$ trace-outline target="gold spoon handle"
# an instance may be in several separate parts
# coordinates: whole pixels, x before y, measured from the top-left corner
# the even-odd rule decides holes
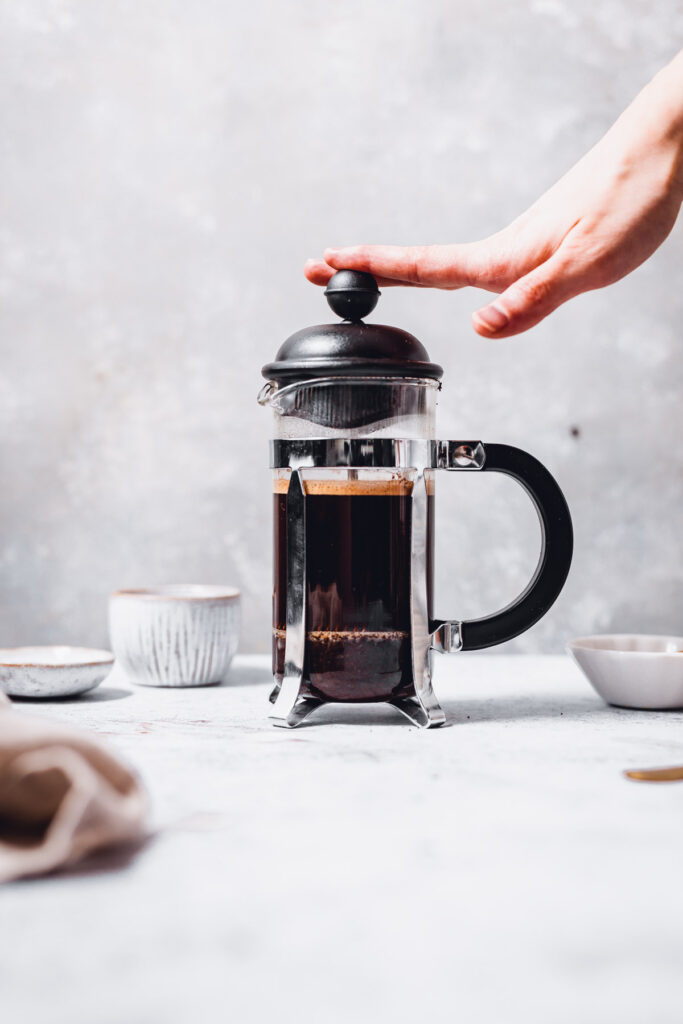
[[[666,782],[683,780],[683,766],[675,766],[665,768],[637,770],[628,770],[624,772],[625,776],[636,781],[655,782]]]

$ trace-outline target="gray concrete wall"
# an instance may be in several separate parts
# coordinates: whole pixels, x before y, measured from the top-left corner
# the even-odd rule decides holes
[[[0,9],[0,644],[56,641],[106,644],[106,596],[114,587],[183,580],[236,583],[244,592],[243,650],[266,650],[270,638],[270,505],[267,460],[268,415],[255,404],[262,365],[291,331],[326,318],[323,297],[301,277],[301,263],[330,243],[467,241],[497,229],[514,217],[597,139],[641,85],[673,54],[683,29],[678,0],[540,0],[514,4],[493,0],[406,0],[321,2],[15,0]],[[683,631],[683,349],[683,231],[681,225],[649,264],[612,289],[580,298],[523,338],[493,344],[474,336],[468,318],[483,296],[393,290],[381,299],[381,320],[412,329],[446,370],[440,420],[442,436],[480,437],[526,446],[548,464],[564,487],[575,517],[577,550],[571,582],[550,616],[514,645],[517,650],[559,650],[571,635],[607,629]],[[533,514],[512,483],[468,476],[443,481],[439,522],[439,612],[478,615],[511,598],[532,569],[538,539]]]

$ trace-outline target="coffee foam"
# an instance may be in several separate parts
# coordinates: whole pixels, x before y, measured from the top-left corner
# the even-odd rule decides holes
[[[317,630],[307,632],[306,636],[307,642],[314,644],[330,644],[342,642],[347,643],[360,643],[364,641],[376,642],[402,640],[409,638],[409,632],[400,630],[373,631],[365,630],[350,630],[346,631],[340,630]]]
[[[405,478],[381,479],[376,480],[368,479],[353,480],[349,479],[307,479],[303,478],[304,494],[312,496],[411,496],[413,489],[413,482]],[[277,477],[273,482],[273,489],[275,494],[282,494],[287,493],[289,486],[289,479]]]
[[[405,639],[409,637],[409,632],[400,630],[371,631],[359,629],[360,630],[321,630],[307,631],[306,636],[307,641],[316,644],[320,644],[340,642],[359,642],[363,640],[375,641]],[[273,627],[273,634],[278,640],[286,639],[286,630],[279,627]]]

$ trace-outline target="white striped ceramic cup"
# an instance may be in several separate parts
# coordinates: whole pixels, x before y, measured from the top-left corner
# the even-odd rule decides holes
[[[201,686],[220,682],[226,674],[237,647],[240,622],[240,592],[236,588],[211,585],[176,584],[156,587],[120,590],[110,595],[109,622],[111,645],[117,661],[133,682],[145,685],[167,687]]]

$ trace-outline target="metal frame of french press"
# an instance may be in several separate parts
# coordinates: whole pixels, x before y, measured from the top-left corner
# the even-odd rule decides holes
[[[273,709],[271,717],[276,725],[293,728],[328,701],[301,693],[305,667],[306,627],[306,498],[302,473],[309,468],[397,469],[413,471],[411,531],[410,629],[413,695],[387,701],[413,723],[426,729],[443,725],[446,719],[432,688],[432,651],[447,653],[485,648],[515,637],[540,619],[558,596],[569,570],[573,543],[571,520],[563,495],[549,472],[532,455],[507,445],[491,445],[478,441],[446,441],[374,438],[358,439],[271,440],[271,468],[291,470],[286,502],[287,530],[287,599],[284,677],[271,694]],[[527,490],[537,510],[542,528],[541,556],[531,582],[514,603],[492,615],[472,621],[430,620],[428,616],[426,561],[428,480],[431,472],[441,469],[452,471],[494,470],[512,476]]]

